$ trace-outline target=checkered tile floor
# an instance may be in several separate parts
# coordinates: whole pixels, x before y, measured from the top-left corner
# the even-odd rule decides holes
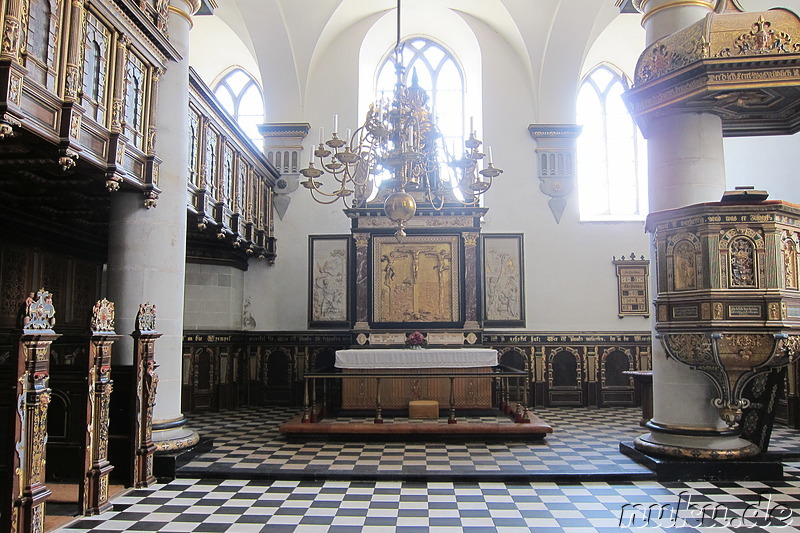
[[[800,463],[787,463],[783,482],[716,482],[662,483],[638,478],[640,467],[617,452],[618,443],[640,434],[637,409],[541,409],[535,413],[555,428],[542,444],[495,442],[348,443],[344,442],[289,443],[279,434],[276,426],[297,413],[293,410],[270,408],[190,417],[192,426],[215,439],[214,451],[195,458],[179,475],[203,472],[222,479],[179,478],[169,483],[133,491],[114,500],[113,510],[95,517],[80,519],[61,531],[65,533],[104,533],[128,531],[245,533],[398,531],[605,532],[644,528],[648,531],[790,531],[800,529]],[[576,472],[605,476],[614,472],[627,474],[629,481],[594,481],[596,476],[571,476],[558,483],[524,480],[464,482],[455,474],[453,480],[417,482],[404,480],[357,480],[356,473],[393,472],[395,476],[437,467],[452,474],[512,472]],[[800,432],[778,427],[769,451],[796,454],[800,448]],[[351,480],[334,480],[337,471],[351,475]],[[274,478],[258,479],[254,472]]]
[[[309,479],[393,479],[417,476],[421,479],[505,479],[535,475],[557,477],[602,474],[609,476],[623,473],[627,478],[653,479],[651,471],[618,452],[620,440],[630,441],[644,431],[638,425],[639,409],[613,408],[598,410],[562,408],[536,411],[537,415],[552,426],[554,431],[541,442],[485,440],[446,440],[434,438],[427,441],[363,442],[318,440],[290,442],[278,432],[278,425],[298,413],[281,407],[238,410],[235,416],[222,418],[220,414],[192,416],[189,423],[202,434],[214,438],[214,450],[197,457],[179,470],[179,477],[228,477]],[[488,418],[470,417],[462,420],[477,423]],[[403,423],[404,419],[395,419],[392,423]]]
[[[407,531],[542,532],[615,532],[631,528],[649,531],[796,531],[800,523],[800,481],[795,477],[790,481],[763,483],[756,482],[724,483],[675,483],[661,484],[651,481],[616,483],[590,482],[573,485],[549,483],[459,483],[445,482],[421,483],[380,481],[372,482],[319,481],[217,480],[178,479],[168,484],[137,490],[115,500],[114,509],[96,517],[80,519],[62,531],[66,533],[138,531],[169,532],[222,532],[241,533],[324,532],[339,533]]]

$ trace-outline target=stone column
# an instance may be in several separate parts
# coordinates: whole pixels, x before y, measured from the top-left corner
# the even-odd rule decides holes
[[[648,137],[649,212],[680,207],[698,202],[719,201],[725,189],[725,177],[722,123],[718,116],[707,113],[683,113],[667,115],[653,120]],[[703,447],[711,436],[726,429],[717,412],[710,404],[714,394],[713,387],[706,377],[668,358],[654,332],[652,361],[653,369],[653,418],[648,425],[655,432],[649,436],[658,439],[661,435],[667,444],[682,445],[697,438],[705,441],[697,446]],[[717,0],[634,0],[634,6],[643,13],[642,24],[647,34],[647,46],[703,18],[715,8]],[[658,294],[655,271],[651,277],[651,295]],[[656,253],[651,246],[651,260],[655,261]]]
[[[160,79],[160,89],[156,113],[158,139],[156,143],[156,156],[163,161],[160,166],[159,181],[160,195],[157,208],[147,209],[140,194],[119,193],[112,195],[109,236],[108,282],[110,299],[116,302],[118,331],[125,333],[134,331],[136,317],[140,304],[147,302],[155,304],[161,337],[155,344],[155,357],[158,361],[158,394],[153,417],[153,442],[159,450],[172,450],[190,446],[198,441],[197,434],[184,426],[185,420],[181,411],[181,379],[185,262],[188,164],[189,154],[188,123],[189,35],[191,16],[199,7],[199,0],[171,0],[169,7],[169,39],[183,59],[170,65]],[[133,340],[125,334],[116,353],[122,364],[133,364]]]

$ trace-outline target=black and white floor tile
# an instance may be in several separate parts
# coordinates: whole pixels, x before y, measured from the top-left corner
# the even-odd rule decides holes
[[[467,476],[479,478],[488,476],[501,479],[532,475],[575,476],[602,474],[621,474],[647,479],[653,478],[651,471],[618,452],[620,440],[629,441],[645,431],[638,425],[640,409],[610,408],[601,410],[554,408],[536,411],[537,415],[551,425],[555,430],[542,441],[459,440],[431,439],[427,441],[370,442],[317,440],[291,442],[279,433],[278,426],[298,412],[281,408],[243,410],[227,421],[213,415],[193,416],[189,422],[202,434],[214,438],[214,450],[197,457],[178,471],[180,476],[208,477],[209,475],[270,478],[291,476],[316,477],[323,475],[340,479],[376,479],[403,476],[423,476],[427,479],[450,479]],[[481,417],[470,417],[468,421],[480,424]],[[405,419],[397,419],[394,423],[404,423]]]
[[[638,426],[639,409],[541,409],[535,413],[554,427],[554,433],[540,443],[442,441],[438,442],[288,442],[278,433],[278,425],[297,412],[273,407],[190,417],[192,426],[215,439],[215,449],[192,460],[172,482],[132,491],[115,499],[113,509],[99,516],[82,518],[62,529],[63,533],[160,532],[228,532],[233,533],[442,531],[506,532],[527,531],[608,532],[625,530],[660,531],[800,531],[800,463],[786,463],[785,479],[778,482],[708,482],[660,483],[648,478],[647,470],[618,453],[619,441],[629,441],[645,430]],[[778,427],[774,433],[770,451],[798,457],[800,432]],[[426,481],[409,481],[422,472],[447,472],[451,479],[421,476]],[[492,480],[499,473],[525,472],[527,477]]]
[[[134,491],[115,500],[114,510],[95,517],[82,519],[65,528],[63,533],[143,531],[164,532],[229,532],[233,533],[332,532],[448,531],[501,532],[611,532],[631,529],[651,531],[796,531],[800,524],[800,481],[794,480],[768,483],[660,483],[649,481],[616,483],[588,482],[573,485],[550,483],[465,483],[443,482],[419,483],[403,482],[224,480],[178,479],[168,484]]]

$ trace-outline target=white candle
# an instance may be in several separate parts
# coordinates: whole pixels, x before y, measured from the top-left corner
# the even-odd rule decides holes
[[[470,134],[474,132],[474,118],[472,115],[470,118],[470,128],[469,132]]]
[[[324,142],[324,127],[320,127],[319,130],[319,144],[323,144]]]
[[[490,166],[493,162],[493,158],[492,147],[490,146],[487,147],[488,157],[488,163]]]
[[[352,132],[350,127],[346,131],[346,135],[345,139],[348,143],[350,141]]]
[[[415,126],[411,125],[409,127],[409,142],[413,147],[414,141],[414,127]]]
[[[334,114],[333,133],[336,134],[338,133],[338,114]]]

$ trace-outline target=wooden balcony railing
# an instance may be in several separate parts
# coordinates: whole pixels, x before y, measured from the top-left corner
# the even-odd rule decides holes
[[[210,90],[194,71],[190,71],[190,103],[189,138],[190,148],[188,189],[190,194],[189,207],[189,229],[188,258],[202,262],[243,264],[249,256],[273,262],[276,256],[272,202],[275,183],[280,174],[259,149],[255,148],[235,121],[223,110]]]

